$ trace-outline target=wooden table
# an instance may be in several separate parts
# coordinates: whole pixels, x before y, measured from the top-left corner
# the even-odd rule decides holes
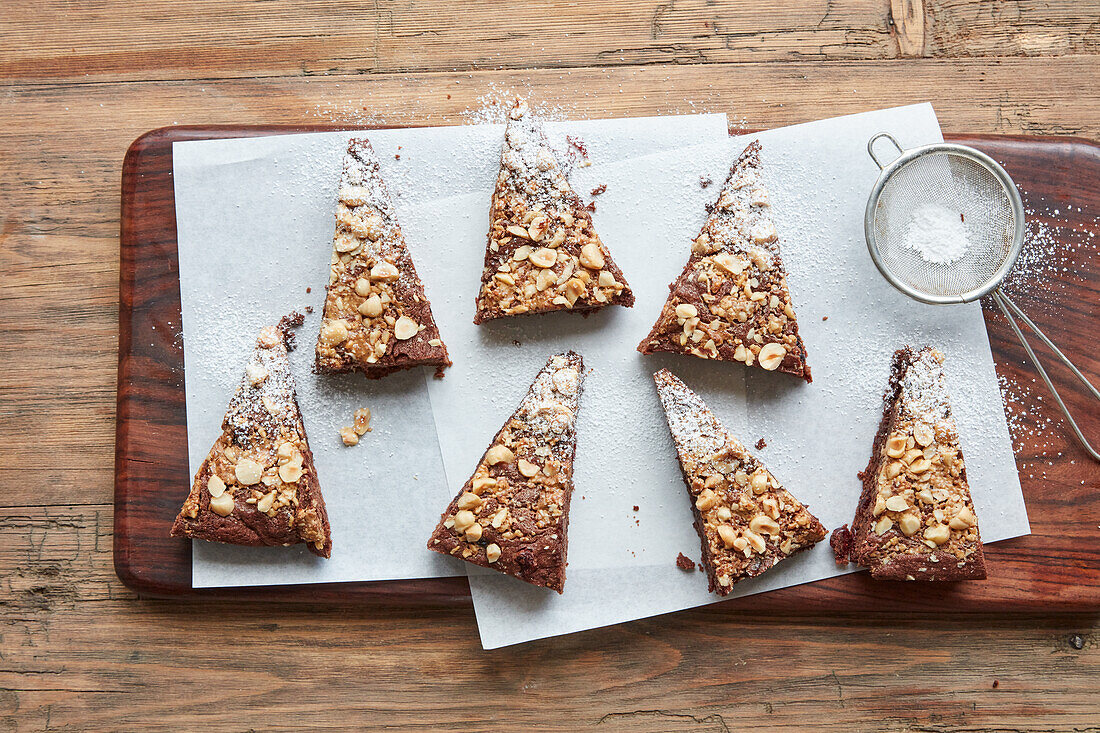
[[[581,117],[722,110],[752,129],[931,99],[948,131],[1100,136],[1100,2],[988,2],[897,0],[795,1],[605,0],[601,3],[379,0],[369,7],[319,2],[83,2],[6,0],[0,13],[0,652],[0,721],[5,729],[255,729],[309,727],[493,730],[723,731],[739,729],[922,730],[1100,730],[1100,664],[1095,617],[958,617],[947,614],[861,618],[759,618],[714,607],[491,652],[481,651],[471,609],[200,603],[139,600],[116,580],[110,555],[117,317],[119,169],[127,144],[146,129],[174,124],[342,122],[461,123],[489,97],[519,89]],[[1098,486],[1100,474],[1057,423],[1016,443],[1021,470]],[[1055,415],[1037,388],[1024,397],[1038,426]],[[1096,356],[1081,341],[1070,353],[1097,379]]]

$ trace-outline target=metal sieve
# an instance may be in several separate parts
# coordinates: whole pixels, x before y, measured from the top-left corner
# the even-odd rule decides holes
[[[865,212],[865,236],[869,252],[877,268],[890,284],[916,301],[937,305],[969,303],[989,294],[1004,314],[1082,445],[1095,460],[1100,461],[1100,455],[1085,438],[1017,323],[1017,317],[1062,361],[1099,401],[1100,392],[1008,297],[1000,287],[1019,256],[1024,241],[1025,219],[1020,193],[1006,171],[988,155],[967,146],[943,143],[903,150],[895,138],[887,133],[879,133],[868,141],[868,153],[881,171],[872,191]],[[926,206],[934,206],[958,213],[969,243],[964,254],[948,263],[930,262],[907,244],[907,234],[915,212]],[[896,147],[899,156],[885,166],[874,151],[874,144],[883,137]]]

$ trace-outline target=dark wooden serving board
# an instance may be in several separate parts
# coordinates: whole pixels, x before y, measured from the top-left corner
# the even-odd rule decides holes
[[[171,146],[174,141],[321,131],[348,127],[310,125],[299,127],[173,127],[152,131],[133,142],[123,164],[120,248],[120,297],[114,552],[116,572],[125,584],[145,596],[369,603],[466,603],[470,597],[466,578],[245,588],[191,589],[191,543],[168,537],[170,525],[189,489],[179,285]],[[986,307],[986,322],[998,372],[1023,397],[1013,411],[1019,424],[1016,452],[1033,534],[986,547],[990,578],[984,582],[945,584],[872,582],[865,572],[725,602],[724,607],[782,613],[926,610],[1044,612],[1092,611],[1100,607],[1100,471],[1059,424],[1045,425],[1056,413],[1003,318]],[[1044,268],[1045,280],[1013,293],[1019,303],[1093,382],[1100,382],[1100,359],[1096,345],[1100,332],[1100,270],[1096,240],[1088,237],[1100,213],[1100,146],[1082,139],[950,135],[950,140],[976,146],[1001,162],[1023,190],[1026,204],[1040,219],[1057,207],[1060,213],[1046,224],[1061,227],[1058,259],[1065,272]],[[1086,432],[1100,442],[1100,410],[1059,366],[1050,370]]]

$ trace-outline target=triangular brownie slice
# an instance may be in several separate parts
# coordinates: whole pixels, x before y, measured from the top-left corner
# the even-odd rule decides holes
[[[264,546],[306,544],[312,553],[327,558],[331,553],[330,526],[298,404],[288,358],[288,346],[293,344],[288,329],[302,324],[302,316],[297,314],[263,329],[223,421],[221,434],[194,478],[192,489],[173,525],[172,535],[241,545]]]
[[[316,351],[316,371],[326,373],[359,370],[370,378],[378,378],[400,370],[418,366],[436,366],[439,374],[451,364],[398,222],[390,195],[381,177],[379,162],[367,139],[351,139],[345,156],[338,194],[336,225],[328,288]]]
[[[776,229],[771,219],[769,197],[761,177],[760,143],[754,141],[744,150],[732,168],[717,201],[693,246],[688,262],[678,279],[670,287],[671,294],[649,335],[637,347],[643,353],[668,352],[690,354],[701,358],[757,365],[766,370],[787,372],[811,382],[811,375],[786,280]]]
[[[537,586],[563,592],[567,549],[567,533],[576,440],[575,425],[584,375],[582,358],[572,351],[551,356],[516,411],[494,438],[471,477],[447,508],[428,543],[429,549],[505,573]]]
[[[748,453],[744,446],[725,429],[701,398],[665,368],[653,375],[678,454],[684,479],[693,505],[694,523],[702,544],[702,564],[708,574],[710,591],[726,596],[738,581],[759,575],[791,555],[811,547],[826,536],[826,530],[815,516],[782,486],[761,462]]]
[[[491,204],[488,240],[474,323],[479,323],[506,316],[564,310],[587,312],[609,305],[633,306],[634,297],[622,274],[594,229],[591,215],[573,190],[548,143],[542,126],[521,99],[510,112],[501,159],[501,166]]]
[[[873,578],[897,580],[939,580],[984,579],[986,575],[984,554],[951,404],[944,381],[942,352],[927,347],[915,353],[907,348],[895,352],[889,385],[885,396],[883,416],[866,470],[859,475],[864,484],[850,536],[845,527],[834,532],[833,546],[841,563],[850,552],[850,560],[870,569]]]

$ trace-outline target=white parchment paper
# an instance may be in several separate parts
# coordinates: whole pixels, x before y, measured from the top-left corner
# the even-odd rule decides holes
[[[752,138],[747,137],[595,167],[574,174],[578,190],[606,182],[608,191],[597,199],[595,225],[638,297],[634,309],[610,308],[585,320],[567,313],[496,321],[476,328],[469,282],[477,282],[488,216],[471,196],[436,202],[452,225],[453,258],[424,260],[425,280],[442,285],[431,293],[456,364],[446,379],[429,385],[446,474],[453,493],[467,479],[490,438],[514,409],[547,354],[573,347],[582,354],[591,372],[582,396],[568,567],[564,596],[474,566],[469,570],[480,633],[486,649],[630,620],[717,601],[707,592],[705,576],[683,571],[674,564],[678,551],[698,560],[699,544],[667,426],[649,375],[665,365],[705,398],[726,426],[750,446],[761,436],[769,446],[756,453],[830,530],[852,519],[861,487],[855,474],[865,467],[881,411],[892,351],[903,345],[935,345],[942,350],[983,538],[988,542],[1026,534],[1029,528],[980,305],[940,308],[913,302],[891,288],[876,271],[865,248],[861,217],[878,170],[866,154],[867,139],[879,131],[890,131],[905,147],[942,141],[939,125],[929,104],[868,113],[780,129],[755,136],[763,143],[764,170],[789,278],[789,284],[815,379],[811,386],[784,374],[678,356],[644,357],[634,351],[657,314],[735,157]],[[760,592],[840,574],[826,542],[737,587],[734,596]],[[414,207],[407,220],[418,239],[425,237],[439,208]],[[704,191],[700,176],[715,182]]]
[[[453,491],[442,466],[423,369],[369,382],[360,375],[319,377],[310,373],[331,250],[335,190],[344,148],[352,132],[175,143],[173,150],[185,365],[189,462],[193,475],[220,432],[221,419],[260,328],[292,310],[314,307],[299,332],[300,349],[290,354],[300,402],[332,524],[333,558],[322,561],[301,548],[243,548],[195,542],[193,546],[193,586],[198,587],[378,580],[462,574],[466,570],[425,549],[426,540]],[[403,221],[411,208],[428,207],[438,198],[468,194],[472,209],[486,213],[499,162],[503,125],[371,131],[367,133],[380,158],[384,175]],[[547,128],[556,147],[564,148],[565,133],[582,137],[596,168],[634,156],[721,139],[727,134],[725,114],[550,123]],[[445,302],[464,300],[463,318],[469,318],[479,279],[458,279],[444,267],[425,268],[432,260],[455,265],[470,255],[453,239],[449,214],[426,218],[430,225],[405,233],[438,318]],[[344,448],[336,434],[340,426],[351,424],[354,410],[367,405],[374,411],[373,429],[356,448]],[[443,327],[443,336],[457,364],[472,358],[467,352]],[[180,486],[181,504],[188,487]]]

